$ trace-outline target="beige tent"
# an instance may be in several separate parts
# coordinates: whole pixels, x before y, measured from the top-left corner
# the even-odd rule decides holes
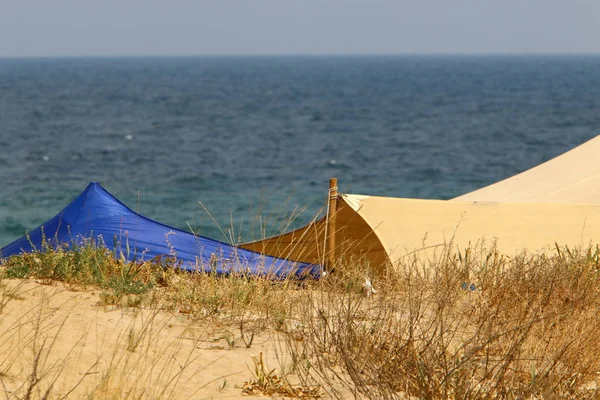
[[[335,205],[335,226],[325,217],[303,228],[264,240],[243,244],[242,247],[272,255],[306,262],[323,263],[333,254],[338,258],[353,258],[358,261],[365,261],[378,270],[408,255],[451,242],[460,249],[485,241],[489,244],[494,241],[500,251],[507,254],[513,254],[525,249],[535,252],[553,250],[556,243],[570,247],[600,242],[600,167],[594,164],[596,154],[600,154],[600,138],[597,137],[573,150],[530,170],[498,183],[449,201],[393,198],[344,194],[338,196]],[[334,247],[326,245],[326,236],[335,231]]]
[[[587,142],[551,160],[524,172],[494,184],[458,197],[452,200],[461,201],[516,202],[542,202],[596,204],[600,204],[600,135]]]

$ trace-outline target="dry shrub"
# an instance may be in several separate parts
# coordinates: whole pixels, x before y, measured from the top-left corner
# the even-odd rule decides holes
[[[231,348],[237,339],[247,347],[251,347],[256,337],[267,331],[283,332],[289,329],[290,323],[297,314],[300,300],[304,296],[304,288],[312,286],[314,282],[304,282],[293,279],[273,280],[266,277],[239,275],[220,276],[206,273],[190,273],[171,271],[166,276],[164,287],[154,291],[154,300],[161,308],[184,314],[193,321],[206,320],[216,322],[221,326],[234,327],[238,333],[229,339]]]
[[[270,396],[282,396],[292,398],[302,398],[317,399],[322,398],[321,391],[319,386],[308,387],[291,385],[286,379],[281,377],[276,373],[276,369],[269,369],[264,361],[262,351],[258,357],[253,357],[254,369],[252,379],[246,382],[240,387],[243,395]]]
[[[445,249],[438,256],[423,262],[416,256],[404,261],[384,278],[374,279],[377,294],[369,297],[362,291],[342,286],[339,279],[322,282],[321,291],[312,291],[301,314],[302,342],[290,338],[287,344],[305,384],[321,383],[334,397],[343,398],[335,389],[341,382],[356,396],[371,398],[406,398],[410,396],[427,399],[455,399],[592,398],[598,394],[593,389],[600,370],[600,347],[595,336],[600,324],[596,315],[600,302],[599,248],[572,251],[558,248],[555,256],[524,254],[511,258],[499,255],[494,249],[468,250],[463,254]],[[365,275],[363,267],[356,267],[355,276]],[[345,265],[344,270],[351,274],[352,266]]]

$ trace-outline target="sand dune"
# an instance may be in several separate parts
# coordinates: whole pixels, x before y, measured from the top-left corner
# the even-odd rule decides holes
[[[100,305],[100,292],[96,290],[75,291],[60,283],[45,285],[35,281],[4,280],[1,293],[0,334],[0,398],[22,397],[33,383],[32,398],[41,398],[48,389],[53,399],[69,394],[69,398],[161,398],[242,398],[242,390],[239,386],[251,378],[252,358],[263,352],[267,366],[282,370],[290,360],[286,358],[283,342],[274,332],[266,332],[256,337],[251,347],[247,348],[237,336],[236,327],[223,325],[216,322],[195,322],[185,314],[146,309],[106,308]]]

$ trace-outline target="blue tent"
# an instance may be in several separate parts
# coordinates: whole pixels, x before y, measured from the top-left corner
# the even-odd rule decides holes
[[[142,261],[164,256],[177,258],[181,269],[192,271],[214,271],[220,274],[235,272],[243,272],[260,275],[272,274],[278,277],[293,275],[300,277],[310,276],[319,277],[320,267],[267,256],[204,237],[198,236],[157,222],[140,215],[130,209],[109,193],[97,183],[93,182],[72,202],[57,215],[28,234],[18,239],[0,250],[0,256],[5,257],[41,249],[44,238],[52,246],[80,244],[87,240],[93,240],[122,255],[130,261]]]

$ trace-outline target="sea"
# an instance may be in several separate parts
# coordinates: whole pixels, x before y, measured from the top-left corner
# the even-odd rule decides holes
[[[0,248],[54,216],[94,180],[135,211],[166,224],[209,237],[232,242],[250,240],[305,224],[324,208],[330,177],[338,177],[340,192],[412,198],[449,199],[526,170],[576,146],[600,133],[600,56],[466,56],[299,56],[229,57],[0,59]]]

